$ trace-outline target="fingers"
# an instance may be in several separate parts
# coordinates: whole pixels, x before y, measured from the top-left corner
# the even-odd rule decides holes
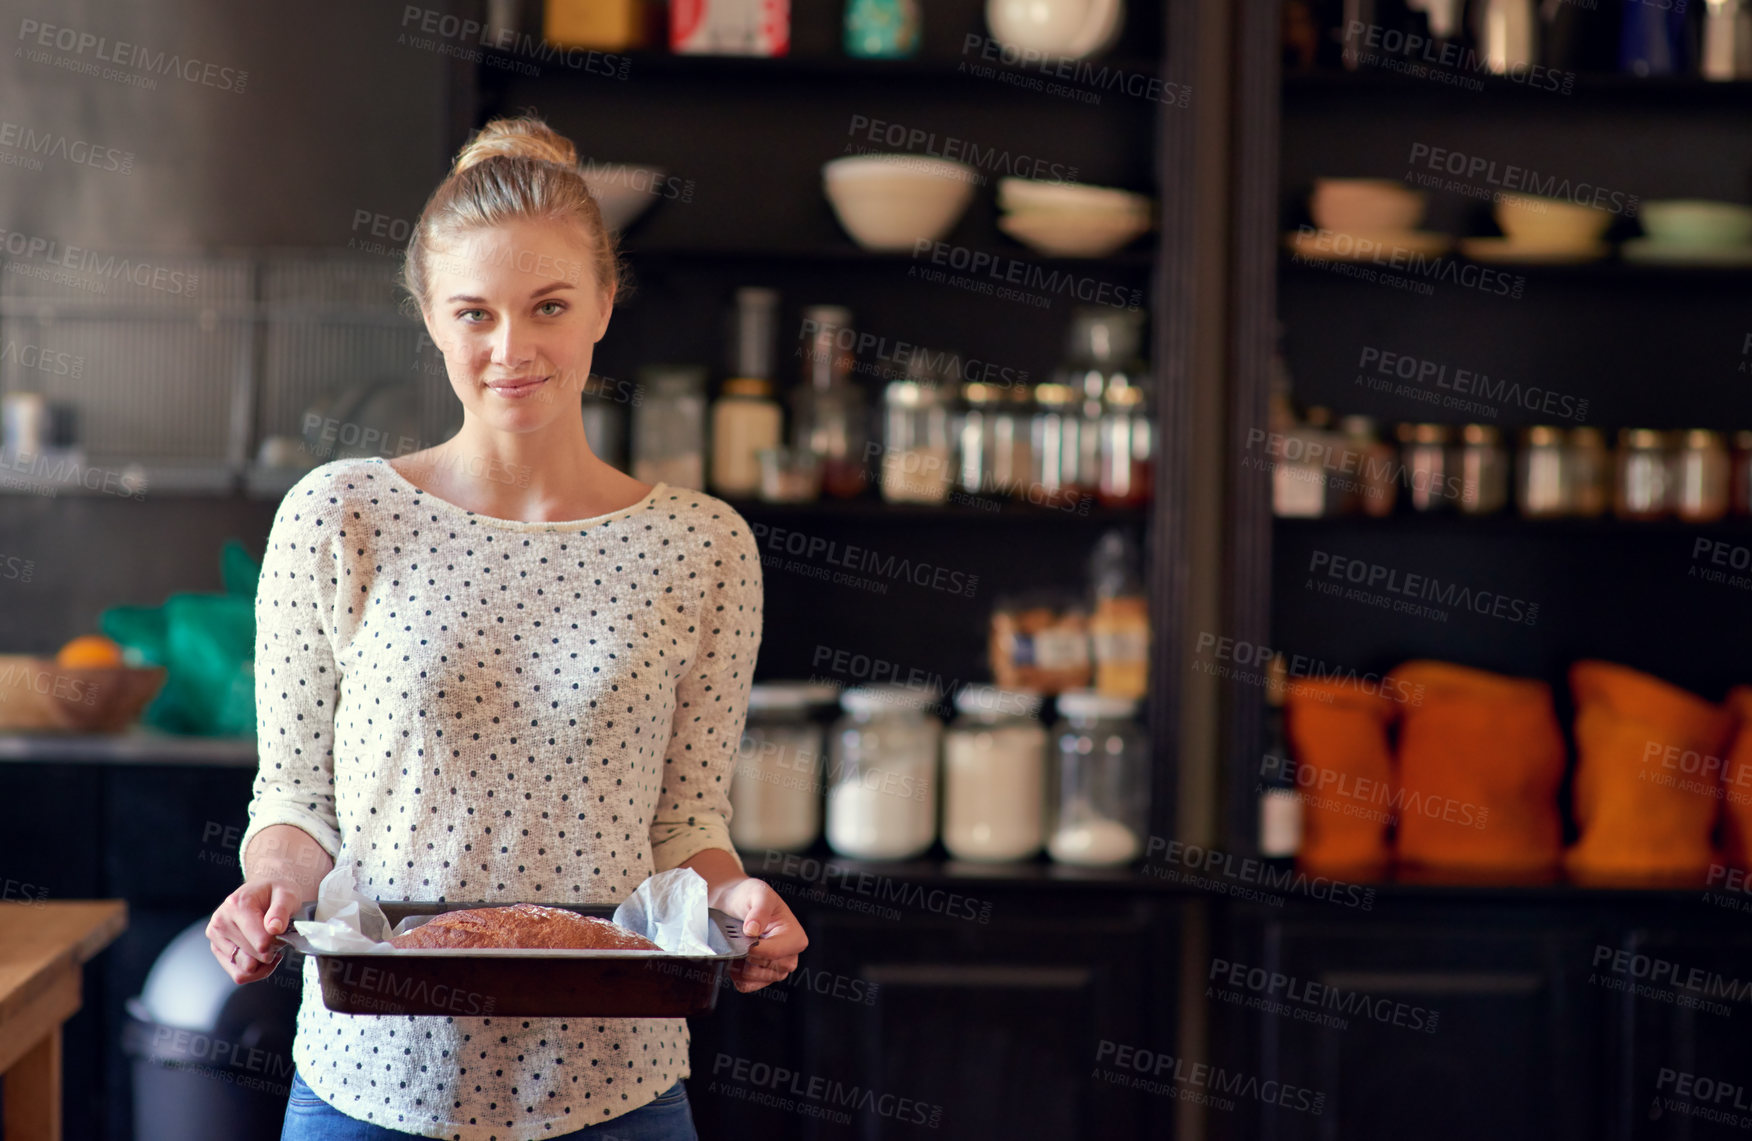
[[[291,919],[302,903],[297,893],[286,886],[278,883],[273,886],[271,899],[264,918],[264,928],[269,934],[277,937],[290,929]]]
[[[796,969],[798,959],[794,956],[773,960],[759,959],[752,957],[735,964],[732,970],[732,980],[739,992],[748,993],[783,980]]]

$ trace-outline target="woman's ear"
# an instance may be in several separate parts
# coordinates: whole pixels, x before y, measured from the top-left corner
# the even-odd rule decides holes
[[[610,289],[600,295],[599,300],[598,331],[594,340],[598,344],[606,333],[612,313],[615,292]]]

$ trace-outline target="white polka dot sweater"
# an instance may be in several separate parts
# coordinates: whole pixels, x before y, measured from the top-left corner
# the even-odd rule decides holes
[[[290,823],[357,862],[360,892],[379,899],[619,903],[645,879],[709,848],[730,851],[728,790],[763,625],[759,553],[744,519],[718,498],[661,484],[635,506],[584,521],[524,522],[476,514],[420,490],[380,458],[329,462],[302,477],[280,504],[269,539],[256,598],[259,767],[242,850],[262,827]],[[457,1141],[516,1141],[557,1136],[622,1115],[649,1102],[689,1073],[685,1020],[346,1015],[324,1007],[313,961],[307,961],[293,1058],[315,1092],[348,1115],[404,1132]]]

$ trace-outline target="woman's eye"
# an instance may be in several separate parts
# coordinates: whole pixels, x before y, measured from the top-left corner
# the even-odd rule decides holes
[[[459,319],[467,323],[476,323],[480,320],[484,320],[486,315],[484,310],[480,309],[467,309],[459,311],[457,315]]]
[[[538,308],[538,312],[548,316],[556,316],[565,311],[565,307],[564,303],[557,301],[551,300],[542,303]]]

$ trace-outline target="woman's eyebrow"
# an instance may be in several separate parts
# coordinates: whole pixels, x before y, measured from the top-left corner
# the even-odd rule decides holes
[[[557,281],[534,291],[530,296],[532,300],[560,290],[575,288],[573,284],[563,281]],[[469,295],[454,295],[447,299],[447,303],[453,303],[457,302],[479,304],[485,304],[485,299],[477,296]]]

